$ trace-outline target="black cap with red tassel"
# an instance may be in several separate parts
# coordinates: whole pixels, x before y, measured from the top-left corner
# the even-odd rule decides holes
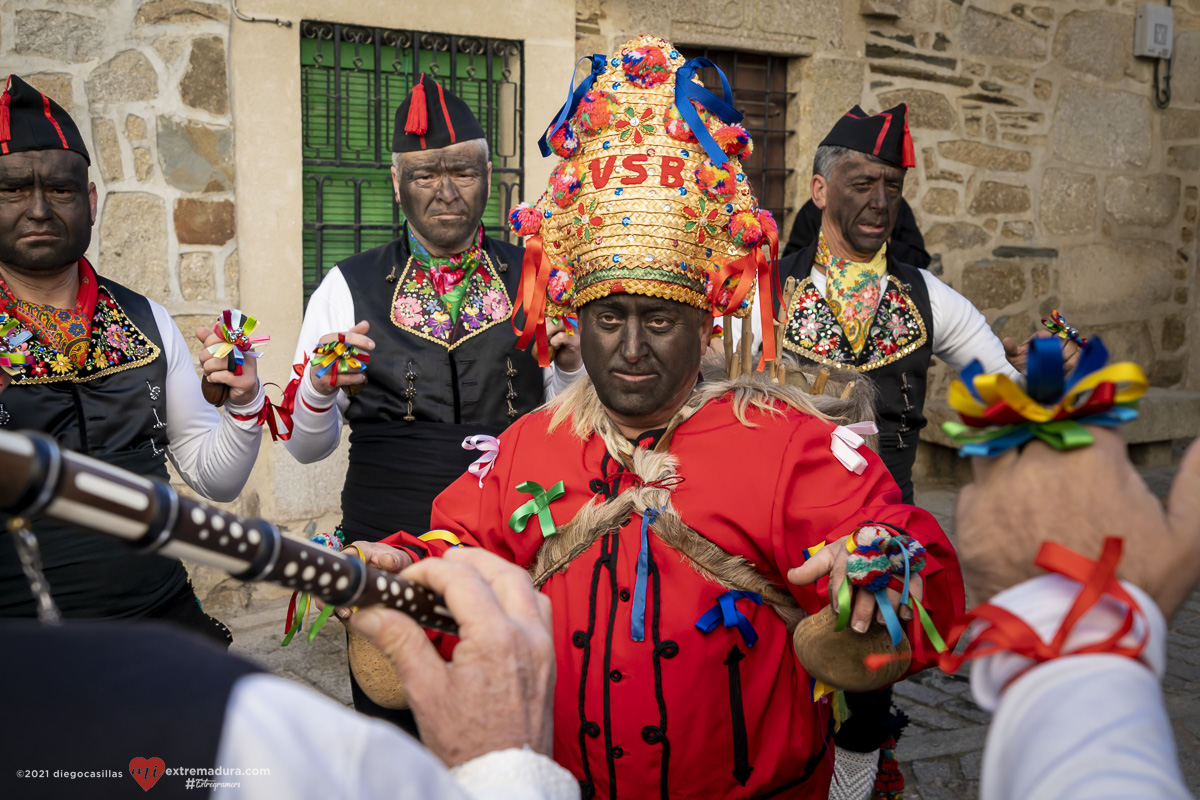
[[[8,78],[0,98],[0,155],[32,150],[63,149],[80,153],[90,165],[90,157],[79,130],[71,118],[58,103],[39,92],[13,73]]]
[[[423,72],[409,95],[396,110],[392,151],[398,153],[437,149],[457,143],[486,137],[484,130],[467,104]]]
[[[876,115],[869,115],[856,105],[835,124],[820,145],[838,146],[874,155],[890,165],[907,169],[916,166],[915,152],[907,120],[907,105],[902,103]]]

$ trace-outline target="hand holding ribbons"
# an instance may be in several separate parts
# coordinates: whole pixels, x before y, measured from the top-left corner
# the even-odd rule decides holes
[[[952,383],[948,399],[952,407],[959,412],[962,422],[945,422],[942,429],[960,444],[960,455],[992,457],[1037,438],[1062,451],[1092,444],[1092,437],[1083,425],[1112,427],[1137,418],[1136,400],[1146,391],[1147,379],[1138,365],[1129,362],[1107,365],[1108,353],[1099,337],[1088,341],[1071,376],[1064,377],[1061,340],[1049,337],[1031,340],[1025,390],[1005,375],[985,374],[977,361],[962,371],[962,380]]]
[[[366,383],[367,378],[364,373],[370,360],[370,352],[376,344],[366,335],[369,329],[369,322],[361,321],[348,331],[324,335],[313,352],[310,371],[312,384],[321,395],[333,395],[341,388],[347,388]]]
[[[195,329],[196,337],[204,346],[199,355],[199,361],[204,374],[203,378],[210,385],[228,387],[228,400],[235,405],[243,405],[253,401],[258,392],[258,383],[256,361],[261,355],[253,350],[254,344],[269,341],[267,336],[251,337],[258,324],[256,318],[249,316],[237,309],[223,311],[220,319],[210,329],[201,327]],[[210,397],[210,402],[219,405],[225,403],[226,395],[222,390]]]

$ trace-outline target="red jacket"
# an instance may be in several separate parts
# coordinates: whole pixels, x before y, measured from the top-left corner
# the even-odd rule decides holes
[[[787,627],[771,607],[740,598],[735,604],[759,638],[751,647],[738,628],[718,625],[706,634],[695,625],[726,591],[649,532],[643,642],[631,638],[643,517],[635,513],[618,531],[604,535],[541,588],[552,599],[558,664],[555,698],[555,759],[580,778],[584,797],[621,798],[826,798],[832,767],[829,700],[813,704],[809,677],[796,660]],[[671,501],[685,523],[728,553],[742,557],[812,613],[827,603],[823,579],[817,587],[796,587],[785,581],[788,568],[801,564],[805,547],[844,536],[866,521],[889,522],[907,530],[928,549],[923,602],[941,630],[965,607],[962,579],[955,552],[933,517],[922,509],[898,504],[899,491],[878,457],[862,448],[869,462],[863,474],[855,475],[834,458],[829,444],[833,425],[791,410],[777,417],[750,410],[751,429],[735,420],[729,401],[710,402],[677,428],[669,445],[683,480],[672,488]],[[566,494],[548,505],[556,525],[566,524],[593,495],[606,493],[601,478],[613,475],[614,465],[600,436],[581,441],[567,423],[548,433],[549,413],[542,411],[521,418],[504,433],[494,467],[480,488],[474,475],[464,475],[435,500],[431,523],[527,568],[544,540],[536,516],[518,533],[509,528],[510,515],[531,498],[515,486],[531,479],[546,489],[563,480]],[[441,554],[448,545],[400,532],[384,541],[420,553]]]

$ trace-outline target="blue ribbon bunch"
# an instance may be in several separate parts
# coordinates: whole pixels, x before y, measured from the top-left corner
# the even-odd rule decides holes
[[[761,606],[763,602],[762,596],[758,593],[736,590],[730,590],[717,597],[717,603],[696,621],[695,626],[704,633],[711,633],[720,622],[726,628],[737,628],[747,647],[753,647],[759,636],[748,619],[736,606],[736,601],[745,599]]]

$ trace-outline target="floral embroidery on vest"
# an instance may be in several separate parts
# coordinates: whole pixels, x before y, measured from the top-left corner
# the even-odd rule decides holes
[[[428,271],[410,257],[397,283],[392,304],[392,322],[398,327],[415,335],[442,344],[451,350],[467,339],[511,317],[511,303],[505,285],[494,268],[490,259],[484,251],[482,260],[468,279],[457,323],[451,319],[429,276]]]
[[[911,297],[892,279],[871,322],[864,347],[860,353],[855,353],[846,338],[842,326],[833,314],[821,293],[815,289],[810,278],[805,278],[797,291],[784,333],[784,347],[818,363],[863,371],[867,371],[893,363],[920,348],[927,340],[926,327]]]
[[[158,346],[136,327],[105,287],[101,284],[93,314],[89,347],[82,367],[77,368],[67,356],[35,337],[20,346],[26,354],[26,364],[22,374],[13,380],[17,383],[39,384],[66,381],[80,383],[152,362],[162,352]]]

